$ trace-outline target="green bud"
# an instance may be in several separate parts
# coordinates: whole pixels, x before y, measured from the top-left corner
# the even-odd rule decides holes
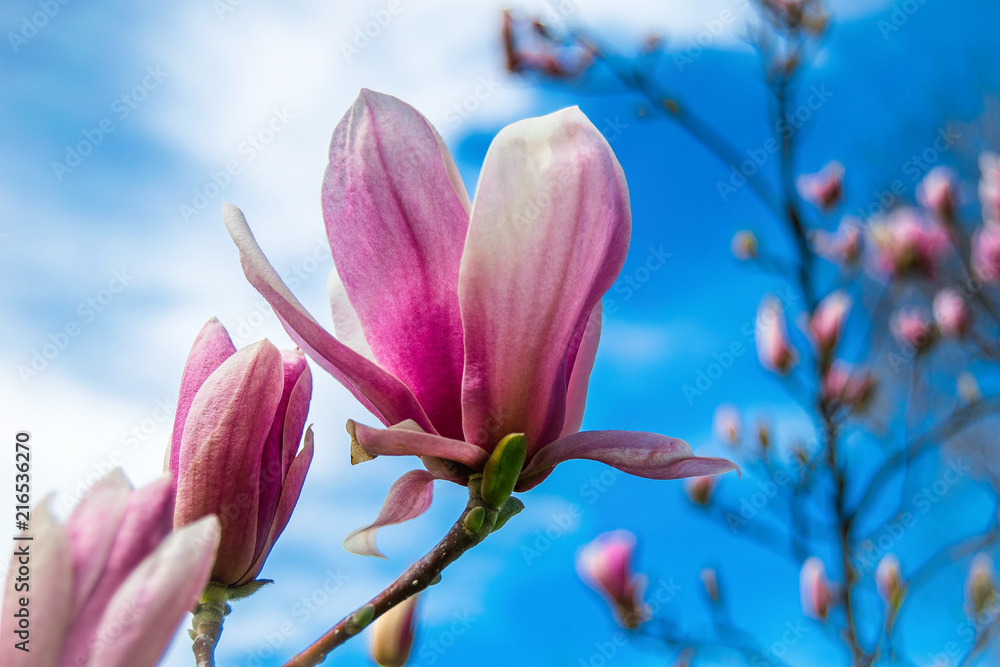
[[[465,516],[463,522],[464,527],[471,533],[474,534],[478,533],[484,522],[486,513],[484,507],[478,506],[471,509]]]
[[[514,497],[509,497],[500,509],[493,529],[493,533],[498,530],[511,518],[522,511],[524,508],[523,502]]]
[[[357,634],[371,623],[374,618],[375,609],[373,605],[369,604],[353,613],[348,622],[346,630],[351,635]]]
[[[484,467],[482,482],[482,499],[485,505],[494,509],[499,509],[510,496],[521,472],[526,455],[526,440],[524,434],[510,434],[499,442]]]

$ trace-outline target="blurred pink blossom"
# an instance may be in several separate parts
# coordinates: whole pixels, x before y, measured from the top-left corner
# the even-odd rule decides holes
[[[1000,155],[984,151],[979,158],[980,177],[979,186],[979,196],[984,220],[1000,225]]]
[[[890,326],[892,333],[899,343],[905,346],[909,346],[919,351],[926,349],[935,339],[935,331],[932,321],[922,309],[916,308],[907,308],[897,312],[893,317]]]
[[[586,584],[604,596],[612,606],[619,622],[623,627],[634,629],[647,619],[648,612],[641,599],[646,583],[646,577],[632,574],[632,562],[636,546],[636,535],[624,530],[617,530],[602,534],[580,549],[576,558],[577,573]]]
[[[894,554],[886,554],[879,562],[876,572],[876,587],[879,594],[889,607],[898,607],[902,590],[902,583],[899,559]]]
[[[935,295],[932,307],[934,319],[940,332],[944,337],[953,338],[962,336],[967,330],[970,322],[969,310],[965,300],[958,292],[950,288],[944,288]]]
[[[717,437],[723,442],[732,446],[738,445],[741,439],[742,427],[742,421],[741,414],[738,408],[730,404],[721,404],[716,408],[713,418],[713,429]]]
[[[758,256],[758,241],[756,235],[752,232],[748,230],[742,230],[735,233],[732,239],[731,246],[732,254],[738,259],[744,261],[754,259]]]
[[[925,176],[917,188],[917,198],[921,206],[934,213],[941,222],[950,223],[954,220],[957,200],[958,182],[957,176],[950,168],[938,166],[931,169]]]
[[[786,374],[797,362],[797,356],[789,341],[782,305],[775,297],[768,295],[763,298],[758,309],[756,318],[755,335],[759,360],[766,369],[781,374]]]
[[[987,283],[1000,283],[1000,223],[987,222],[977,230],[973,238],[972,247],[972,266],[977,276]]]
[[[826,620],[831,602],[831,595],[823,561],[814,556],[806,559],[803,564],[800,573],[800,599],[803,613],[810,617],[822,621]]]
[[[850,265],[856,262],[860,255],[861,249],[861,221],[852,216],[845,216],[842,220],[836,233],[832,234],[824,230],[817,230],[811,234],[811,242],[816,253],[831,262],[841,265]]]
[[[981,614],[997,603],[997,593],[991,556],[985,553],[980,553],[973,560],[966,581],[966,597],[969,608],[977,615]]]
[[[837,290],[826,296],[817,306],[809,322],[808,327],[814,343],[822,357],[828,357],[833,351],[840,339],[845,322],[852,305],[852,298],[842,290]]]
[[[875,382],[873,377],[868,371],[855,369],[843,362],[834,362],[824,375],[822,383],[822,397],[825,402],[833,404],[839,404],[855,410],[861,410],[866,406],[874,390]]]
[[[797,189],[801,197],[823,211],[828,212],[835,208],[842,198],[843,194],[843,188],[844,168],[838,161],[832,161],[816,174],[801,175],[797,180]]]
[[[884,272],[897,277],[913,272],[931,278],[949,245],[949,235],[940,225],[929,221],[915,209],[896,209],[885,221],[871,224],[871,235],[876,249],[878,267]]]
[[[695,504],[704,506],[709,503],[715,482],[714,476],[700,476],[688,478],[684,480],[684,488],[689,500]]]

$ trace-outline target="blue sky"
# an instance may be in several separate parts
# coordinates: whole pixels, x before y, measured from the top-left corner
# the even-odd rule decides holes
[[[226,5],[186,1],[151,10],[120,2],[60,5],[35,33],[23,27],[46,3],[10,2],[0,8],[4,102],[0,107],[0,245],[4,333],[0,385],[4,430],[31,429],[35,441],[34,494],[67,509],[95,471],[120,463],[137,484],[158,475],[183,361],[201,323],[216,314],[241,345],[266,336],[287,348],[289,341],[240,272],[235,250],[220,221],[223,200],[242,207],[270,259],[320,321],[326,321],[324,286],[330,268],[317,197],[331,131],[362,86],[397,95],[425,113],[444,135],[471,190],[490,139],[505,123],[577,103],[611,141],[629,180],[635,229],[624,276],[638,277],[650,254],[671,255],[638,289],[611,292],[618,310],[607,318],[584,427],[659,431],[688,440],[699,453],[724,453],[711,436],[712,413],[721,401],[772,416],[779,438],[810,437],[808,419],[756,362],[752,339],[741,331],[775,281],[739,266],[728,253],[732,232],[747,226],[774,240],[776,230],[746,187],[723,202],[717,184],[729,171],[674,126],[636,117],[637,100],[598,80],[603,93],[510,80],[500,69],[498,3],[406,2],[363,47],[355,32],[388,4],[292,2],[266,7],[229,1]],[[651,590],[676,590],[666,609],[689,630],[707,626],[696,575],[701,565],[721,563],[735,613],[769,647],[799,620],[796,568],[691,511],[678,484],[632,479],[591,463],[567,463],[524,499],[528,510],[453,567],[422,602],[422,629],[413,664],[549,665],[591,663],[608,641],[623,664],[663,665],[654,643],[632,638],[620,646],[603,604],[572,573],[575,549],[604,530],[628,527],[641,537],[638,566],[650,574]],[[916,182],[912,156],[925,150],[948,118],[970,125],[981,115],[984,95],[997,93],[996,6],[986,1],[925,0],[889,33],[884,24],[904,3],[846,1],[802,93],[817,85],[828,97],[807,123],[800,169],[813,171],[834,157],[848,166],[848,211],[865,206],[894,179],[903,179],[910,197]],[[344,534],[373,518],[390,482],[414,462],[384,460],[349,468],[345,419],[374,420],[334,381],[317,370],[312,413],[318,452],[298,510],[264,570],[278,585],[236,605],[219,651],[220,665],[275,665],[375,592],[436,541],[464,505],[463,490],[439,482],[433,509],[420,519],[380,535],[386,562],[352,556],[339,549]],[[752,149],[766,141],[765,101],[752,53],[740,42],[736,20],[681,72],[667,56],[661,80],[741,147]],[[584,3],[572,20],[602,29],[619,46],[636,42],[651,25],[668,37],[668,47],[684,52],[712,18],[740,2]],[[906,634],[929,656],[942,649],[963,617],[953,580],[928,591],[928,609],[937,605],[940,633]],[[688,401],[683,390],[736,341],[747,351],[703,394]],[[795,664],[817,664],[828,646],[819,627],[809,625],[785,658]],[[974,177],[972,125],[938,160]],[[725,480],[724,489],[737,502],[757,491],[751,477]],[[365,664],[363,640],[346,647],[337,664]],[[179,637],[165,664],[190,665],[188,641]],[[35,375],[24,371],[48,344],[59,348]],[[941,501],[958,505],[975,492],[961,487]],[[78,163],[66,150],[82,142],[93,147]],[[912,540],[935,538],[931,519]],[[240,171],[228,179],[219,175],[232,162]],[[255,147],[269,127],[275,138]]]

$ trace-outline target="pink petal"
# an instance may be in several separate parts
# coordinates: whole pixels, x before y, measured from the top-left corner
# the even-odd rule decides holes
[[[214,316],[203,327],[196,338],[187,359],[182,377],[171,441],[168,463],[168,468],[175,481],[177,477],[180,442],[186,420],[192,402],[198,390],[212,372],[236,351],[227,331]]]
[[[283,531],[296,505],[309,468],[313,457],[314,450],[311,426],[305,433],[303,448],[293,460],[282,483],[281,494],[262,549],[246,575],[241,580],[241,584],[249,583],[258,576],[270,551],[277,539]]]
[[[575,357],[570,360],[569,368],[570,372],[567,391],[566,419],[560,437],[578,432],[582,424],[585,408],[590,376],[596,357],[602,326],[602,304],[598,302],[584,326],[578,331],[576,339],[570,349],[571,355],[576,347]]]
[[[425,470],[413,470],[400,477],[391,487],[375,522],[353,532],[346,537],[343,544],[345,550],[355,554],[385,557],[377,548],[375,540],[378,529],[384,526],[403,522],[421,515],[428,509],[432,501],[434,476]]]
[[[91,651],[91,642],[96,628],[105,610],[118,589],[140,563],[153,552],[171,531],[173,515],[173,485],[171,479],[163,478],[129,494],[127,506],[117,528],[114,540],[98,580],[83,602],[72,627],[65,638],[60,663],[70,665],[83,664]],[[89,524],[86,528],[93,528],[99,520],[95,517],[94,523]]]
[[[377,364],[374,355],[364,335],[360,321],[356,312],[350,302],[345,288],[335,267],[330,272],[327,283],[327,292],[330,300],[334,334],[338,340],[365,358]]]
[[[77,614],[94,589],[103,572],[127,507],[132,488],[119,469],[115,469],[95,484],[82,498],[66,522],[64,527],[72,544],[74,592],[73,615]]]
[[[405,422],[386,429],[376,429],[349,420],[347,426],[352,438],[371,456],[383,455],[394,456],[412,455],[433,457],[455,461],[475,470],[481,470],[489,456],[488,452],[477,446],[463,441],[450,439],[420,431],[414,422]]]
[[[241,349],[220,366],[205,382],[192,404],[182,439],[176,509],[174,525],[179,527],[211,514],[217,514],[222,522],[223,531],[213,578],[222,583],[233,584],[241,578],[254,560],[256,547],[259,481],[262,450],[281,396],[283,379],[283,366],[280,352],[265,340]]]
[[[208,581],[219,540],[220,528],[216,517],[208,517],[173,533],[164,540],[159,547],[136,568],[115,594],[93,635],[94,647],[87,667],[152,667],[156,665],[185,615],[195,604]]]
[[[652,433],[625,431],[586,431],[561,438],[538,452],[523,471],[517,489],[523,491],[530,489],[541,481],[557,464],[570,459],[585,459],[603,462],[631,475],[653,479],[669,479],[718,474],[737,469],[736,465],[727,459],[694,456],[688,444],[682,440]]]
[[[47,509],[47,498],[31,511],[31,531],[20,535],[30,535],[34,540],[13,541],[13,551],[22,545],[28,546],[31,583],[29,614],[31,619],[29,653],[15,648],[15,643],[22,640],[13,633],[18,629],[14,615],[20,610],[19,599],[25,594],[15,591],[13,584],[21,564],[17,555],[12,558],[5,586],[0,624],[0,663],[6,667],[56,667],[64,634],[71,618],[73,596],[73,562],[70,538],[65,529],[53,520]]]
[[[336,378],[364,405],[387,425],[411,418],[428,431],[435,431],[415,396],[401,381],[331,336],[309,315],[283,282],[264,256],[251,231],[242,212],[236,207],[228,203],[223,205],[225,223],[240,252],[242,266],[247,279],[270,304],[289,335],[317,364]]]
[[[465,439],[489,449],[509,433],[525,432],[529,456],[558,437],[566,419],[568,351],[576,333],[584,325],[603,294],[611,287],[625,260],[630,232],[629,198],[622,170],[607,142],[580,111],[574,107],[544,117],[518,122],[500,131],[487,153],[476,194],[459,280],[466,358],[463,397]]]
[[[469,219],[449,172],[455,173],[453,162],[429,122],[412,107],[391,96],[364,90],[334,131],[322,193],[323,211],[334,262],[377,363],[411,389],[438,433],[457,439],[462,435],[461,388],[463,365],[462,327],[457,293],[458,273]]]

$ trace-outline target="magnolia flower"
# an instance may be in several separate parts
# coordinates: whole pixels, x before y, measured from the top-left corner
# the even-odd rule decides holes
[[[798,178],[796,185],[800,196],[804,199],[825,212],[833,210],[843,197],[843,186],[844,168],[838,161],[831,161],[821,171],[814,174],[803,175]]]
[[[942,221],[948,223],[954,220],[958,187],[956,174],[950,168],[938,166],[931,169],[924,177],[917,189],[917,199],[923,207],[931,211]]]
[[[980,177],[979,186],[979,197],[982,208],[982,214],[984,219],[995,224],[1000,224],[1000,157],[993,153],[985,152],[979,156]]]
[[[885,221],[871,224],[871,234],[877,250],[877,262],[880,269],[896,278],[912,272],[932,277],[938,264],[949,244],[948,234],[940,225],[927,221],[919,212],[912,209],[897,209]]]
[[[834,362],[823,375],[821,397],[826,402],[832,404],[839,404],[854,410],[861,410],[866,406],[874,390],[875,380],[868,371],[856,371],[847,364],[842,362]]]
[[[0,650],[0,663],[7,667],[150,667],[157,664],[186,613],[194,607],[208,580],[219,539],[219,521],[212,516],[171,534],[172,497],[170,480],[164,479],[135,491],[117,470],[89,490],[63,525],[55,522],[44,502],[31,512],[31,541],[16,542],[7,582],[13,582],[23,561],[17,556],[18,545],[24,545],[30,561],[30,608],[21,603],[27,594],[6,586],[0,632],[4,638]],[[18,621],[29,613],[32,620],[30,630]]]
[[[766,369],[781,374],[786,374],[797,362],[797,356],[795,352],[790,346],[782,306],[777,299],[769,295],[762,300],[757,311],[755,330],[755,335],[759,360]]]
[[[756,235],[752,232],[748,230],[741,230],[734,234],[731,244],[731,250],[733,255],[738,259],[744,261],[755,259],[758,255],[758,241]]]
[[[957,292],[950,288],[944,288],[934,296],[932,307],[935,323],[943,336],[951,338],[962,336],[967,331],[970,319],[969,310],[963,297]]]
[[[602,534],[580,549],[576,558],[577,573],[586,584],[604,596],[612,606],[621,625],[629,629],[634,629],[647,619],[648,611],[642,601],[642,596],[646,583],[646,576],[632,574],[632,562],[636,546],[636,535],[624,530],[617,530]]]
[[[902,592],[900,565],[898,558],[892,554],[887,554],[880,560],[876,572],[876,589],[888,607],[894,608],[898,607],[901,600]]]
[[[737,446],[740,442],[742,426],[742,421],[740,411],[735,406],[728,404],[722,404],[717,407],[714,413],[713,420],[713,429],[717,437],[722,441],[732,446]]]
[[[838,343],[848,314],[852,305],[852,298],[842,290],[837,290],[824,298],[818,305],[808,323],[808,327],[813,340],[822,357],[826,357],[831,354]]]
[[[890,325],[893,334],[901,345],[909,346],[918,351],[926,349],[934,340],[935,329],[932,322],[923,311],[917,308],[910,308],[897,312],[894,316]]]
[[[684,489],[689,499],[695,504],[704,506],[708,504],[711,498],[711,494],[714,486],[715,478],[711,476],[701,476],[688,478],[684,480]]]
[[[806,559],[802,566],[800,573],[800,597],[803,613],[812,618],[823,621],[827,618],[831,601],[831,595],[823,561],[814,556]]]
[[[167,468],[176,486],[175,527],[181,527],[213,513],[222,519],[223,531],[211,580],[237,588],[255,580],[296,504],[313,452],[311,429],[306,431],[304,447],[297,455],[311,396],[311,375],[301,351],[280,352],[266,339],[237,351],[224,327],[214,318],[203,327],[193,345],[183,373]]]
[[[988,283],[1000,283],[1000,223],[988,222],[978,229],[973,237],[972,250],[972,267],[979,278]]]
[[[971,610],[977,615],[981,614],[997,603],[997,595],[992,560],[988,554],[980,553],[973,560],[966,581],[966,599]]]
[[[810,238],[815,252],[829,261],[837,264],[846,265],[853,264],[859,258],[861,250],[861,222],[853,216],[845,216],[841,222],[836,233],[832,234],[823,230],[814,231]]]
[[[514,124],[499,132],[487,154],[473,203],[469,200],[453,161],[438,134],[421,114],[396,98],[364,90],[334,132],[321,198],[335,267],[329,282],[337,339],[330,335],[304,310],[265,258],[239,209],[225,205],[225,223],[239,248],[246,277],[272,305],[292,339],[323,368],[336,376],[388,429],[348,423],[355,463],[381,455],[419,455],[426,469],[408,472],[394,484],[376,521],[347,538],[346,549],[375,555],[374,532],[378,527],[411,519],[427,510],[436,478],[466,484],[470,475],[480,471],[497,444],[510,434],[524,433],[527,452],[515,491],[528,490],[544,480],[558,463],[575,458],[597,460],[639,477],[667,479],[724,472],[736,468],[729,460],[694,457],[685,441],[656,434],[619,431],[579,432],[601,325],[601,297],[614,284],[626,256],[630,233],[629,197],[622,170],[605,139],[576,107]]]
[[[415,615],[418,596],[411,596],[391,609],[374,621],[371,636],[371,658],[381,667],[403,667],[409,658],[415,637]]]

